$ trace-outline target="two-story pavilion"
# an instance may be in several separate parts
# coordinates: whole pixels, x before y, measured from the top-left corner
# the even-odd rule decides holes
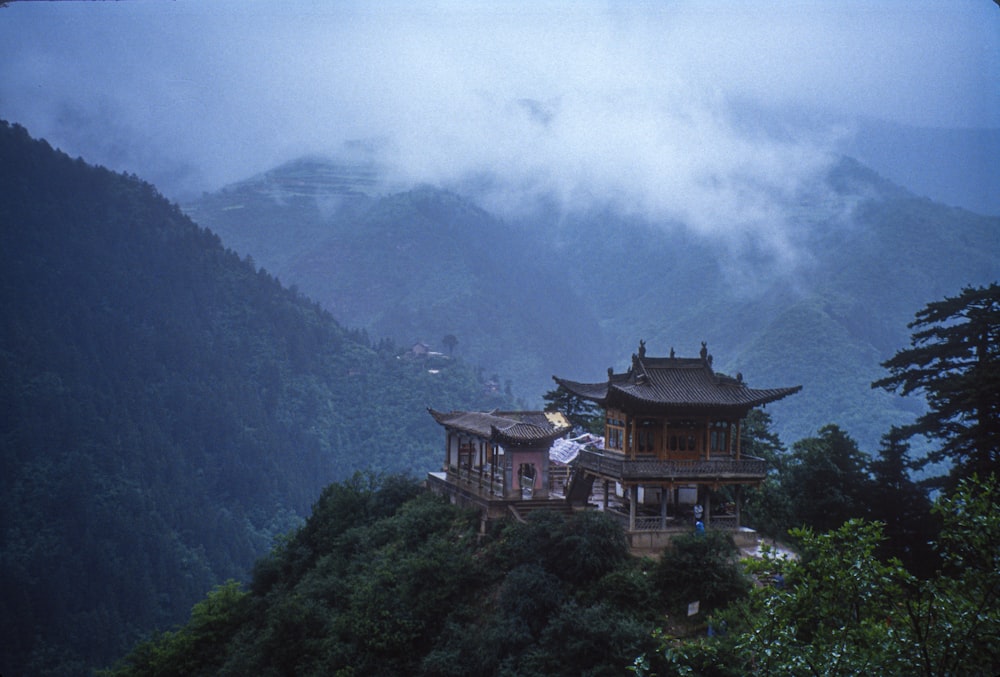
[[[606,420],[604,449],[584,449],[577,458],[574,480],[567,494],[571,500],[588,501],[595,479],[604,483],[603,505],[607,510],[611,483],[619,489],[627,508],[627,529],[633,547],[661,547],[669,537],[669,532],[682,525],[688,529],[697,514],[706,525],[738,528],[741,487],[758,485],[766,476],[765,461],[740,453],[741,422],[750,410],[781,399],[799,391],[801,386],[767,389],[749,388],[739,373],[735,378],[714,371],[705,343],[698,358],[677,358],[672,348],[669,357],[648,357],[642,340],[627,372],[616,374],[609,368],[606,382],[584,383],[553,377],[562,388],[605,409]],[[720,505],[713,506],[713,493]]]

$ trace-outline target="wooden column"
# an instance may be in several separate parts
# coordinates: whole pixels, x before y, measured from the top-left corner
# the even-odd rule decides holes
[[[483,485],[484,467],[486,462],[485,455],[484,444],[483,440],[480,440],[478,446],[477,454],[478,458],[479,473],[478,474],[478,485],[480,490],[482,489]]]
[[[638,499],[638,485],[631,485],[628,489],[630,496],[629,519],[629,531],[634,531],[635,529],[636,511]]]
[[[491,469],[490,472],[490,492],[491,494],[495,492],[495,485],[497,477],[497,468],[498,460],[497,447],[493,443],[489,443],[489,452]]]
[[[660,491],[660,529],[662,530],[666,528],[667,507],[667,493],[670,487],[663,486]]]

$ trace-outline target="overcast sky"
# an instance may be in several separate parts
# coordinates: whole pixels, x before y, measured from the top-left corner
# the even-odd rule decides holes
[[[587,195],[615,196],[636,208],[694,221],[702,229],[756,226],[774,216],[752,188],[789,193],[828,161],[827,153],[861,115],[917,126],[1000,128],[1000,8],[991,0],[703,2],[281,2],[179,0],[146,2],[14,3],[0,9],[0,117],[21,124],[70,154],[151,180],[169,194],[216,188],[306,153],[334,153],[347,140],[371,140],[402,179],[452,181],[470,172],[493,171],[504,177],[512,191],[546,188],[571,201]],[[808,129],[764,127],[758,123],[775,108],[817,115]]]

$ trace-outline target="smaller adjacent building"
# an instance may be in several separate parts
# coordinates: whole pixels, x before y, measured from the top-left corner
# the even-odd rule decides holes
[[[430,415],[445,429],[445,457],[441,472],[429,474],[428,481],[431,489],[451,496],[456,502],[482,508],[485,520],[507,515],[514,502],[549,500],[550,472],[549,450],[555,440],[566,435],[572,429],[565,416],[557,412],[525,411],[512,412],[496,411],[485,412],[463,411],[440,412],[429,408]]]

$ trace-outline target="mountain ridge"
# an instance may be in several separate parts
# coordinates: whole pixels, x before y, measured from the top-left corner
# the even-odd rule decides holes
[[[281,277],[297,284],[347,324],[401,341],[433,341],[448,333],[457,336],[463,356],[513,381],[517,395],[533,405],[552,386],[551,374],[586,380],[626,361],[641,337],[655,350],[694,354],[705,339],[722,365],[745,374],[757,386],[806,384],[801,400],[819,397],[808,408],[779,402],[774,409],[793,413],[780,428],[784,438],[795,439],[843,417],[849,430],[871,451],[888,427],[913,415],[913,404],[865,387],[881,375],[879,363],[909,341],[905,325],[926,302],[1000,276],[1000,219],[938,204],[912,194],[851,157],[834,160],[825,176],[787,206],[795,257],[789,265],[765,250],[741,252],[691,232],[679,223],[663,223],[624,213],[612,206],[567,214],[543,199],[534,213],[504,220],[478,207],[474,195],[428,186],[420,187],[425,202],[433,191],[450,196],[432,228],[416,201],[407,205],[406,191],[367,195],[368,207],[325,215],[311,243],[297,242],[297,256],[274,261]],[[506,286],[518,285],[522,299],[505,305],[492,302],[495,287],[471,283],[470,265],[481,265]],[[244,222],[196,205],[198,219],[224,238],[246,236]],[[423,262],[414,268],[393,246],[414,246],[401,224],[424,220]],[[375,308],[364,294],[385,281],[383,272],[396,280],[401,303],[391,295]],[[454,227],[462,219],[489,243],[487,252]],[[279,231],[284,223],[279,210],[265,217],[240,214]],[[268,247],[268,238],[243,240],[251,256]],[[455,302],[450,315],[443,312],[434,288]],[[810,334],[838,337],[821,351]],[[782,369],[780,356],[795,355],[800,367]],[[782,316],[799,328],[793,336],[781,328]],[[367,266],[352,266],[351,258],[364,250]],[[351,299],[367,298],[365,308],[350,308]],[[392,201],[375,224],[370,215]],[[350,232],[353,246],[344,247],[343,232]],[[851,395],[808,394],[849,390]],[[780,335],[784,351],[770,345]]]

